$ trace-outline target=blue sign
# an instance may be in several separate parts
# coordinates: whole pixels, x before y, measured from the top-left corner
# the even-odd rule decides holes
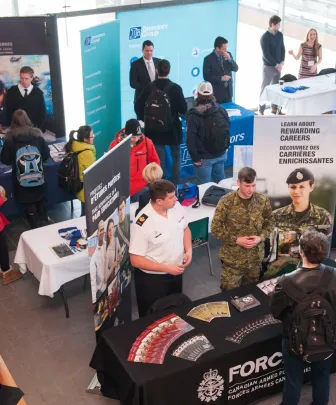
[[[116,133],[121,129],[121,110],[120,87],[120,33],[119,20],[105,24],[89,28],[81,31],[81,42],[83,85],[85,109],[85,116],[86,124],[91,126],[95,135],[94,142],[97,152],[97,158],[101,157],[107,150]]]
[[[134,27],[130,28],[129,35],[129,40],[133,40],[141,38],[141,26],[137,27]]]
[[[130,64],[139,59],[137,58],[139,57],[132,57],[130,60]]]
[[[120,61],[121,79],[122,122],[135,117],[133,101],[134,97],[134,89],[130,88],[129,80],[130,60],[135,56],[142,57],[142,42],[150,39],[154,44],[154,57],[168,59],[171,64],[171,70],[170,79],[182,87],[185,97],[193,96],[193,91],[203,79],[202,73],[203,58],[213,51],[214,41],[216,37],[220,35],[228,39],[230,51],[235,59],[236,52],[238,7],[238,0],[217,0],[217,1],[157,8],[150,8],[128,11],[122,11],[116,14],[116,19],[120,21],[120,48],[122,52]],[[194,22],[199,20],[200,15],[212,16],[202,21],[202,29],[197,29]],[[225,14],[225,25],[223,25],[223,18]]]

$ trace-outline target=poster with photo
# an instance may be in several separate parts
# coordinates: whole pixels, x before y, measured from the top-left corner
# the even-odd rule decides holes
[[[45,17],[0,18],[0,124],[3,129],[10,125],[12,113],[19,107],[26,111],[34,126],[39,127],[45,134],[46,139],[51,141],[56,137],[65,137],[65,129],[61,77],[59,56],[58,49],[57,24],[55,16],[43,16]],[[20,77],[20,70],[24,67],[29,70],[24,73],[25,77]],[[28,89],[27,96],[22,93],[24,88]],[[17,87],[21,84],[23,88]]]
[[[266,259],[267,265],[266,278],[272,278],[295,269],[300,260],[299,249],[299,238],[306,229],[314,229],[328,236],[331,241],[336,200],[336,161],[333,151],[336,145],[336,140],[334,136],[336,125],[336,117],[332,115],[321,115],[317,116],[291,116],[255,117],[253,160],[253,167],[257,173],[257,191],[267,195],[270,199],[276,223],[276,227],[270,237],[270,250]]]
[[[97,336],[104,330],[115,325],[129,321],[131,317],[130,285],[131,279],[131,268],[129,256],[130,226],[130,185],[129,181],[130,153],[130,136],[101,158],[84,173],[84,184],[88,241],[88,252],[90,260],[90,273],[92,297],[94,316],[94,325]]]

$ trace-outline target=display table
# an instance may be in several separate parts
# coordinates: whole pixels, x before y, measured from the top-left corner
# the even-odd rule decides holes
[[[250,284],[237,289],[218,294],[169,311],[158,313],[122,326],[105,331],[99,341],[90,364],[97,372],[103,394],[112,398],[120,399],[122,405],[151,405],[155,404],[166,405],[194,405],[208,402],[216,404],[244,405],[281,391],[284,378],[281,349],[281,324],[268,325],[249,334],[238,344],[225,340],[226,336],[269,313],[269,297],[254,285]],[[129,351],[137,337],[153,322],[172,312],[176,313],[195,328],[182,336],[171,345],[166,354],[162,365],[127,362]],[[252,293],[261,303],[261,305],[241,313],[230,304],[231,318],[219,318],[208,323],[187,316],[188,311],[199,304],[215,301],[229,301],[232,295],[243,296]],[[181,343],[198,334],[204,334],[215,349],[204,354],[195,362],[175,357],[171,354]],[[307,380],[310,373],[305,374]]]
[[[47,162],[43,165],[44,171],[45,180],[47,187],[47,191],[46,195],[48,207],[54,204],[72,200],[75,199],[74,195],[65,191],[59,187],[58,183],[58,179],[57,172],[61,162],[55,163],[50,157]],[[12,176],[11,167],[9,166],[0,165],[0,185],[6,189],[6,194],[8,199],[1,209],[2,213],[7,216],[12,216],[17,215],[23,211],[23,205],[17,204],[12,194]]]
[[[284,84],[283,86],[297,87],[302,86],[306,86],[310,88],[294,93],[288,93],[281,91],[281,86],[278,84],[267,86],[264,91],[260,99],[260,103],[263,104],[268,101],[273,104],[277,105],[282,108],[287,115],[311,115],[324,113],[335,109],[336,91],[335,74],[329,74],[305,79],[301,79],[296,81]]]
[[[20,237],[14,260],[20,267],[21,272],[24,273],[28,270],[33,273],[40,284],[38,294],[53,297],[55,292],[57,291],[66,283],[89,273],[89,257],[87,251],[79,252],[67,257],[59,258],[55,253],[50,250],[50,247],[66,242],[58,234],[58,229],[74,226],[81,230],[86,229],[86,221],[85,217],[80,217],[29,231],[23,232]]]
[[[192,208],[192,206],[186,207],[182,207],[186,210],[188,222],[192,222],[209,216],[209,233],[211,230],[211,224],[214,214],[216,207],[208,206],[202,204],[197,208]],[[225,188],[231,189],[232,185],[232,178],[222,180],[219,184],[213,182],[205,183],[199,186],[199,196],[201,201],[206,191],[210,186],[214,185]],[[130,209],[130,215],[131,223],[135,218],[135,213],[138,207],[138,203],[132,203]]]

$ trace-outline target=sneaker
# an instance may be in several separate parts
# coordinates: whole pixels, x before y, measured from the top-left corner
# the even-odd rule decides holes
[[[3,272],[2,277],[3,281],[3,285],[7,285],[21,278],[22,277],[22,273],[18,270],[13,270],[13,269],[11,266],[9,271]]]
[[[264,112],[259,111],[259,115],[264,115]]]

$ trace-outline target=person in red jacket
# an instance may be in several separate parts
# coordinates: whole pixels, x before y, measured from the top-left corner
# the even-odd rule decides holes
[[[7,218],[0,212],[0,268],[1,266],[0,272],[0,276],[3,280],[3,284],[6,285],[13,282],[22,277],[22,273],[18,270],[14,270],[11,265],[10,267],[9,260],[9,253],[4,230],[5,226],[9,224]],[[0,185],[0,207],[4,204],[7,199],[5,189]]]
[[[153,162],[160,165],[160,161],[152,141],[143,135],[141,131],[141,127],[139,123],[136,119],[131,119],[126,122],[125,128],[118,132],[114,140],[110,145],[109,150],[113,148],[127,136],[132,134],[131,141],[130,164],[130,189],[131,201],[134,202],[138,201],[139,192],[147,186],[147,182],[142,178],[142,172],[147,164]]]

